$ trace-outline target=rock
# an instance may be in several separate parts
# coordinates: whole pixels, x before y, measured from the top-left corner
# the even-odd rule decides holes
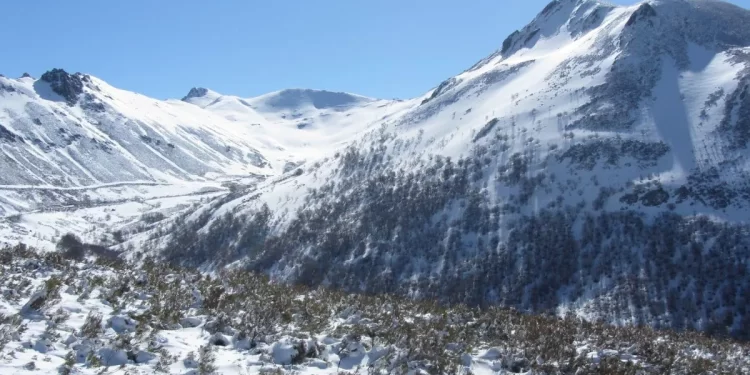
[[[95,112],[105,112],[106,108],[103,103],[96,99],[97,98],[90,94],[85,94],[84,99],[81,105],[83,109]]]
[[[255,345],[248,337],[240,338],[240,334],[235,334],[232,338],[233,343],[233,347],[238,350],[248,350],[252,349]]]
[[[630,26],[634,24],[639,21],[653,17],[657,15],[655,11],[652,6],[647,3],[642,3],[639,7],[631,16],[627,21],[626,26]]]
[[[188,93],[186,96],[182,98],[183,102],[191,98],[203,97],[204,96],[208,93],[208,89],[200,87],[193,87]]]
[[[195,359],[191,358],[186,358],[184,359],[183,360],[183,365],[187,368],[196,368],[198,367],[198,363]]]
[[[103,366],[119,366],[124,365],[128,363],[128,357],[126,352],[124,351],[111,348],[102,348],[98,350],[98,354]]]
[[[429,98],[424,99],[421,103],[421,105],[426,103],[434,99],[443,93],[456,86],[460,82],[455,78],[451,78],[444,81],[439,84],[431,94]]]
[[[22,78],[33,78],[29,73],[25,72],[24,72],[21,77]]]
[[[83,93],[83,75],[79,74],[72,75],[61,69],[53,69],[42,74],[41,80],[49,83],[53,91],[64,98],[69,106],[75,105],[78,100],[79,95]]]
[[[127,316],[114,316],[109,319],[108,325],[117,333],[125,333],[134,332],[137,326],[137,322],[133,319]]]
[[[231,340],[222,334],[220,333],[216,333],[209,338],[209,343],[216,346],[224,346],[222,347],[228,346],[231,344]]]
[[[47,339],[39,339],[34,343],[33,348],[35,350],[40,353],[46,353],[52,349],[53,349],[53,345],[51,341]]]
[[[1,125],[0,126],[0,141],[2,141],[10,143],[19,142],[23,142],[23,138]]]
[[[508,36],[503,42],[501,52],[502,55],[504,55],[512,48],[515,38],[521,33],[517,30],[516,30]]]
[[[46,287],[42,286],[40,289],[34,292],[26,303],[21,310],[22,313],[36,312],[43,307],[47,299],[47,292]]]
[[[493,347],[488,349],[484,353],[479,356],[479,358],[486,360],[496,360],[502,357],[502,353],[499,348]]]
[[[298,355],[297,349],[294,344],[287,340],[283,340],[273,344],[270,349],[270,353],[273,359],[273,363],[281,365],[288,365],[292,364],[292,359]]]
[[[76,342],[79,339],[75,336],[76,335],[72,333],[67,336],[67,337],[62,343],[68,346],[69,346]]]
[[[136,352],[135,354],[135,358],[134,362],[137,363],[146,363],[151,361],[155,359],[156,357],[155,355],[146,351],[141,351]]]

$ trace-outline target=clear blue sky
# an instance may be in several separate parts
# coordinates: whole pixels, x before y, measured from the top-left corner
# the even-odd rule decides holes
[[[280,89],[297,87],[345,91],[381,98],[406,98],[421,94],[448,77],[458,73],[498,48],[509,33],[530,21],[550,0],[213,0],[10,0],[0,2],[0,33],[3,37],[4,56],[0,59],[0,73],[16,78],[26,71],[36,76],[53,67],[93,74],[118,87],[160,98],[180,98],[193,86],[207,87],[226,94],[253,96]],[[748,8],[750,0],[737,0],[737,4]],[[615,0],[619,3],[632,4],[635,0]]]

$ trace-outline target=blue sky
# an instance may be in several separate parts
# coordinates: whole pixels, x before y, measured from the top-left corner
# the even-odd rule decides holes
[[[446,78],[458,73],[498,48],[509,33],[525,25],[547,4],[548,0],[276,0],[261,1],[241,0],[138,0],[116,1],[90,0],[25,0],[0,2],[0,33],[6,55],[0,59],[0,73],[13,77],[28,72],[36,76],[53,67],[93,74],[118,87],[159,98],[180,98],[193,86],[207,87],[226,94],[252,96],[280,89],[297,87],[345,91],[381,98],[406,98],[421,94]],[[743,7],[750,7],[750,0],[733,1]],[[633,4],[634,0],[617,0],[618,4]]]

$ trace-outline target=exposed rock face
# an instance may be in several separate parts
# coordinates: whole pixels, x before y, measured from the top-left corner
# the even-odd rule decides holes
[[[181,99],[184,101],[191,98],[201,97],[205,96],[208,92],[208,89],[200,87],[193,87],[186,96]]]
[[[642,3],[639,7],[631,16],[627,21],[626,26],[630,26],[641,20],[643,20],[657,16],[656,12],[652,6],[647,3]]]
[[[1,124],[0,125],[0,142],[4,141],[5,142],[10,142],[23,141],[23,138],[17,135],[13,132],[9,130]]]
[[[440,83],[436,89],[434,90],[430,96],[422,101],[421,104],[425,104],[440,95],[444,92],[453,87],[458,83],[458,80],[454,78],[449,79],[444,81]]]
[[[83,80],[84,76],[79,73],[72,75],[61,69],[53,69],[44,73],[41,78],[44,81],[49,83],[53,91],[63,97],[70,106],[75,105],[78,100],[79,95],[83,93]]]

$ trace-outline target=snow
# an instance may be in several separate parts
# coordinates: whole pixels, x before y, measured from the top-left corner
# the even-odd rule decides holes
[[[193,220],[207,212],[215,218],[252,211],[267,203],[274,215],[275,230],[281,232],[306,202],[308,192],[336,178],[337,154],[350,145],[366,152],[381,144],[390,170],[413,170],[418,162],[437,155],[454,159],[471,156],[479,147],[494,147],[503,137],[508,148],[491,158],[476,186],[488,193],[489,204],[503,202],[519,192],[517,188],[498,181],[498,170],[515,154],[531,155],[528,176],[544,173],[571,179],[574,189],[535,191],[530,203],[501,219],[510,223],[516,215],[534,214],[560,197],[566,206],[594,200],[603,186],[620,187],[657,182],[672,190],[686,183],[691,173],[736,160],[740,171],[750,171],[746,150],[728,152],[719,127],[727,99],[749,64],[731,61],[731,51],[718,43],[684,39],[684,57],[653,40],[628,39],[649,34],[648,26],[637,24],[628,30],[626,22],[639,5],[614,7],[593,1],[564,0],[556,12],[538,17],[522,32],[512,50],[492,55],[474,68],[453,76],[456,83],[429,100],[433,91],[410,100],[382,100],[345,93],[297,89],[285,90],[247,99],[206,90],[181,100],[157,100],[110,86],[94,76],[84,92],[106,108],[100,113],[83,108],[83,95],[76,106],[68,106],[43,82],[29,78],[11,79],[0,77],[0,126],[26,141],[0,141],[0,242],[23,242],[51,251],[61,235],[72,231],[88,242],[143,249],[159,226],[144,222],[143,217],[163,217],[166,224],[177,216]],[[592,129],[570,126],[586,115],[597,115],[617,105],[610,99],[599,106],[594,88],[618,83],[611,73],[622,65],[656,69],[658,80],[636,99],[632,128]],[[632,140],[667,143],[670,152],[644,168],[632,156],[622,155],[615,167],[598,162],[588,170],[554,158],[574,146],[601,140]],[[182,319],[182,329],[162,333],[159,344],[182,355],[208,339],[199,327],[206,322],[199,316]],[[747,207],[738,205],[718,210],[698,201],[676,206],[672,211],[686,216],[698,214],[733,222],[747,222]],[[125,316],[113,315],[110,306],[83,306],[63,293],[63,307],[79,325],[92,308],[112,316],[108,323],[115,332],[132,329]],[[662,19],[654,27],[666,28],[680,20],[695,2],[654,2]],[[369,360],[365,355],[343,358],[327,352],[327,362],[310,363],[308,373],[331,373],[331,362],[350,369]],[[259,355],[250,358],[220,347],[222,372],[239,373],[243,363],[262,363]],[[269,346],[270,361],[287,364],[295,353],[292,342],[284,339]],[[494,373],[501,368],[491,348],[475,357],[476,374]],[[436,215],[454,218],[461,214],[460,202],[453,202]],[[630,208],[613,196],[602,209],[615,212]],[[585,316],[589,305],[560,306],[559,311]],[[638,210],[651,218],[666,208],[638,206]],[[43,340],[29,344],[38,351],[54,354]],[[613,353],[592,350],[588,356],[594,362]],[[128,234],[126,243],[115,242],[111,235],[115,230]],[[229,195],[228,183],[243,185],[243,194]],[[104,353],[115,364],[123,363],[122,352]],[[212,338],[230,346],[243,345],[226,336]],[[743,174],[724,173],[722,183],[741,179]],[[194,366],[188,361],[172,365],[178,373]],[[497,121],[484,137],[476,137],[493,118]],[[588,29],[580,29],[593,15],[602,17]],[[32,324],[29,331],[39,333],[40,327]],[[642,67],[654,59],[659,64]],[[211,220],[200,230],[210,230]]]
[[[87,191],[91,203],[71,205],[50,205],[42,209],[28,210],[0,217],[0,243],[15,243],[22,242],[42,249],[53,250],[60,236],[69,232],[74,233],[86,241],[100,242],[102,237],[118,230],[126,232],[135,231],[144,224],[141,218],[151,213],[159,213],[168,216],[187,210],[200,201],[225,194],[225,189],[218,182],[194,182],[177,185],[165,184],[121,184],[72,188],[54,188],[50,190],[62,190]],[[46,190],[42,186],[30,190]],[[9,190],[5,190],[5,194],[10,194]]]
[[[28,78],[16,79],[0,77],[0,126],[19,138],[12,142],[0,141],[0,155],[13,162],[0,166],[0,219],[0,242],[28,241],[47,249],[58,234],[73,230],[85,233],[85,237],[100,236],[105,230],[94,228],[106,223],[111,231],[146,210],[150,204],[163,204],[156,199],[183,196],[185,201],[166,200],[170,206],[191,206],[199,195],[206,197],[211,193],[200,189],[223,190],[221,182],[236,182],[243,185],[252,184],[263,178],[279,176],[309,161],[319,159],[344,146],[379,124],[382,120],[408,107],[410,102],[372,99],[351,94],[311,90],[285,90],[250,99],[223,95],[210,90],[199,96],[188,96],[183,100],[157,100],[113,87],[95,77],[90,77],[76,106],[68,106],[45,82]],[[130,218],[120,215],[117,221],[102,218],[104,211],[121,212],[122,208],[131,211]],[[104,112],[85,109],[84,104],[91,101],[104,104]],[[93,205],[101,208],[92,211],[85,209]]]
[[[507,56],[497,56],[477,68],[457,75],[458,84],[428,104],[420,106],[420,98],[395,104],[402,108],[390,115],[393,120],[382,121],[382,127],[397,134],[400,140],[418,140],[410,152],[389,152],[394,168],[408,168],[413,159],[433,155],[441,155],[455,158],[468,155],[473,136],[490,118],[499,118],[495,133],[509,135],[513,141],[505,156],[528,150],[527,138],[531,137],[539,143],[537,160],[544,160],[549,146],[569,147],[562,134],[569,133],[577,139],[585,139],[592,135],[605,137],[624,136],[639,140],[645,133],[648,141],[665,141],[670,147],[671,166],[667,167],[662,163],[652,170],[643,172],[655,174],[655,178],[676,188],[704,159],[703,143],[714,138],[723,106],[723,97],[708,111],[714,120],[704,125],[699,124],[700,113],[709,95],[720,89],[727,93],[737,86],[737,74],[744,68],[744,64],[730,64],[726,53],[689,42],[687,48],[690,65],[686,70],[678,69],[674,60],[663,59],[659,81],[651,93],[653,100],[644,103],[642,115],[632,133],[626,134],[560,128],[560,118],[566,118],[589,99],[580,90],[607,83],[607,75],[621,52],[617,50],[595,62],[598,73],[583,76],[577,70],[564,79],[555,79],[561,65],[573,57],[590,55],[600,46],[603,37],[616,38],[624,31],[626,20],[640,5],[606,8],[600,25],[589,32],[572,38],[562,17],[578,12],[583,19],[593,11],[592,2],[578,2],[582,10],[572,8],[559,12],[558,19],[544,20],[541,35],[530,47],[522,48]],[[316,171],[317,177],[307,173],[292,180],[269,179],[254,192],[251,206],[265,203],[279,211],[293,212],[300,207],[305,189],[320,186],[330,171],[325,164]],[[459,99],[426,118],[414,115],[443,97],[466,90]],[[523,66],[520,70],[488,86],[479,84],[487,75],[508,70],[515,66]],[[634,178],[597,168],[595,174],[602,180],[621,181],[623,185]],[[726,219],[741,221],[745,217],[738,211],[720,213]],[[555,196],[535,197],[537,207],[542,206]],[[596,196],[598,188],[583,186],[585,196]],[[491,186],[499,197],[508,193],[500,186]],[[538,166],[551,173],[564,172],[550,169],[554,166]],[[375,133],[374,126],[358,129]],[[333,152],[315,154],[328,157],[329,163]],[[359,140],[362,147],[367,148],[367,141]],[[715,210],[706,209],[707,214],[716,214]],[[238,202],[232,202],[226,208],[234,207]]]

